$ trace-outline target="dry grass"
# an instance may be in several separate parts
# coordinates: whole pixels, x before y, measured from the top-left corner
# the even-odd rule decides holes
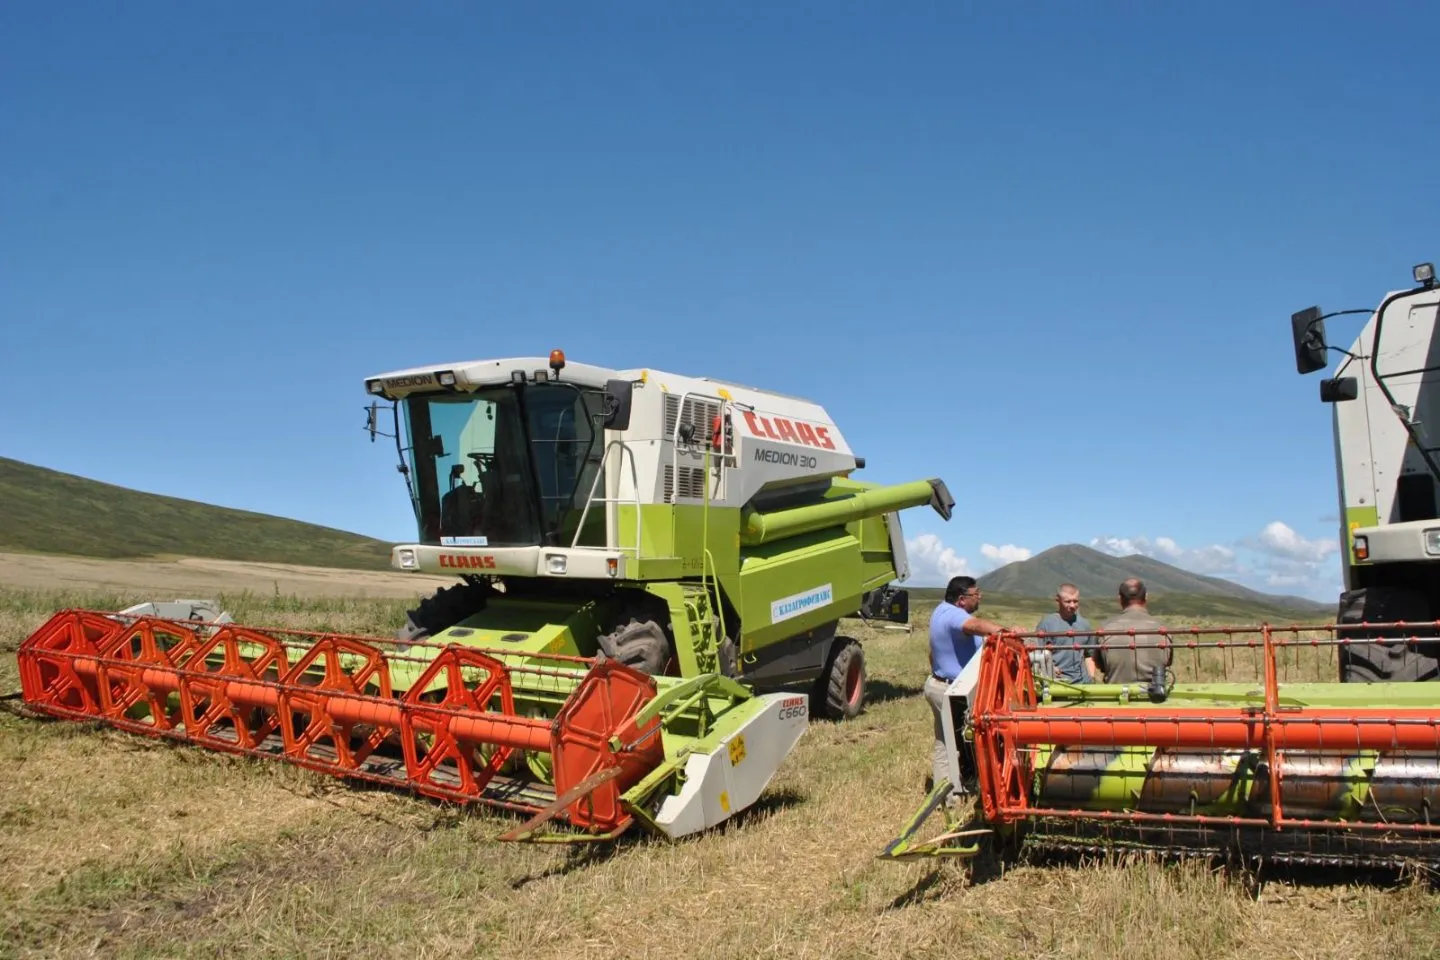
[[[925,672],[925,637],[855,627],[866,640],[876,701],[856,722],[814,724],[757,809],[717,832],[672,845],[637,838],[595,856],[560,849],[495,844],[490,838],[514,820],[351,785],[272,762],[241,760],[102,730],[0,714],[0,838],[0,956],[237,957],[933,957],[1222,957],[1434,956],[1440,939],[1440,897],[1422,888],[1291,877],[1259,883],[1198,867],[1136,863],[1018,866],[996,871],[875,860],[920,799],[928,764],[929,712],[918,691]],[[388,633],[405,605],[399,600],[224,598],[242,621]],[[0,693],[17,689],[13,649],[53,608],[76,604],[113,608],[141,597],[67,595],[0,591]],[[991,611],[1020,623],[1033,622],[1032,611]]]

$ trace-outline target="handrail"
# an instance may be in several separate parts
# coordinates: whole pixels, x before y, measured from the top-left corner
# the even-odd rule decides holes
[[[678,492],[679,484],[679,469],[678,454],[680,446],[679,432],[685,410],[685,401],[689,399],[712,401],[718,406],[722,416],[732,401],[718,395],[705,393],[698,391],[687,391],[680,394],[675,425],[669,438],[671,442],[672,472],[674,488]],[[710,497],[711,484],[708,464],[705,469],[706,498],[707,502]],[[717,488],[714,495],[718,495],[722,492],[719,488],[724,479],[723,469],[717,481]],[[723,451],[721,451],[721,463],[723,466]],[[708,436],[708,424],[706,428]]]
[[[718,454],[720,469],[715,481],[714,495],[723,495],[724,476],[724,449],[715,450],[710,442],[710,426],[705,424],[706,433],[701,455],[704,480],[704,492],[702,500],[702,534],[701,583],[703,588],[713,592],[715,612],[719,616],[722,636],[727,632],[720,597],[720,591],[714,570],[714,559],[709,546],[709,513],[712,497],[711,476],[712,454]],[[685,391],[680,395],[674,428],[671,435],[672,479],[674,495],[677,499],[680,482],[678,455],[680,443],[679,433],[685,411],[685,402],[690,398],[714,402],[722,419],[733,401],[721,396],[694,391]]]
[[[640,559],[642,539],[643,511],[639,496],[638,469],[633,452],[623,440],[612,440],[607,443],[601,465],[592,482],[589,495],[572,539],[571,549],[579,549],[578,540],[586,521],[591,505],[598,502],[608,504],[632,503],[635,508],[636,524],[633,552],[636,561]],[[622,466],[628,454],[632,475],[632,486],[635,492],[634,498],[609,497],[595,498],[595,491],[602,477],[607,475],[606,465],[613,447],[619,447]],[[618,528],[613,532],[617,534],[611,542],[611,520],[607,517],[607,549],[624,552],[628,549],[618,545]]]

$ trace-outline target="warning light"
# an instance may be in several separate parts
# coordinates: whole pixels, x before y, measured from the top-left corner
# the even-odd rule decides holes
[[[563,350],[557,349],[551,350],[549,361],[550,368],[555,372],[558,378],[559,371],[565,366],[565,356]]]

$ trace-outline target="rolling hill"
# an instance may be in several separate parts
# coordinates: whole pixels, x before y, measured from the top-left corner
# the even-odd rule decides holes
[[[1267,594],[1225,579],[1192,573],[1150,557],[1139,555],[1116,557],[1082,545],[1068,544],[1050,548],[1029,559],[1009,564],[979,578],[982,589],[1011,595],[1046,597],[1052,596],[1057,585],[1067,580],[1079,587],[1083,595],[1110,597],[1123,579],[1136,575],[1144,580],[1151,595],[1180,594],[1223,597],[1250,602],[1293,606],[1300,610],[1316,607],[1316,602],[1298,597]]]
[[[1069,581],[1080,587],[1084,611],[1089,618],[1103,617],[1116,608],[1116,589],[1121,581],[1135,575],[1145,581],[1152,611],[1161,616],[1216,619],[1239,623],[1265,619],[1273,622],[1330,620],[1335,614],[1335,605],[1298,597],[1263,593],[1225,579],[1200,575],[1142,555],[1116,557],[1076,543],[1053,547],[1025,561],[1008,564],[977,579],[989,605],[999,607],[1047,608],[1058,584]],[[934,601],[943,597],[943,588],[910,587],[911,597],[918,601]]]
[[[133,490],[0,457],[0,550],[121,559],[163,556],[191,556],[243,561],[283,563],[372,570],[389,570],[389,544],[372,538],[304,522]]]
[[[0,550],[115,559],[180,556],[388,571],[390,543],[352,533],[300,521],[134,490],[0,457]],[[1230,618],[1238,622],[1263,617],[1279,619],[1333,615],[1333,604],[1262,593],[1223,579],[1197,575],[1146,556],[1115,557],[1078,544],[1055,546],[1027,560],[1009,564],[978,579],[991,602],[1045,603],[1059,583],[1069,580],[1081,588],[1087,612],[1094,616],[1112,603],[1117,584],[1128,576],[1139,576],[1147,582],[1154,610],[1174,615]],[[944,594],[941,588],[909,587],[915,600],[937,600]]]

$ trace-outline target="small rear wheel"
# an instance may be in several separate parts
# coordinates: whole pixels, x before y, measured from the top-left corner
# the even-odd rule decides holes
[[[863,648],[859,642],[851,638],[839,637],[834,644],[824,672],[818,680],[812,698],[812,713],[834,720],[852,719],[864,711],[867,677]]]

